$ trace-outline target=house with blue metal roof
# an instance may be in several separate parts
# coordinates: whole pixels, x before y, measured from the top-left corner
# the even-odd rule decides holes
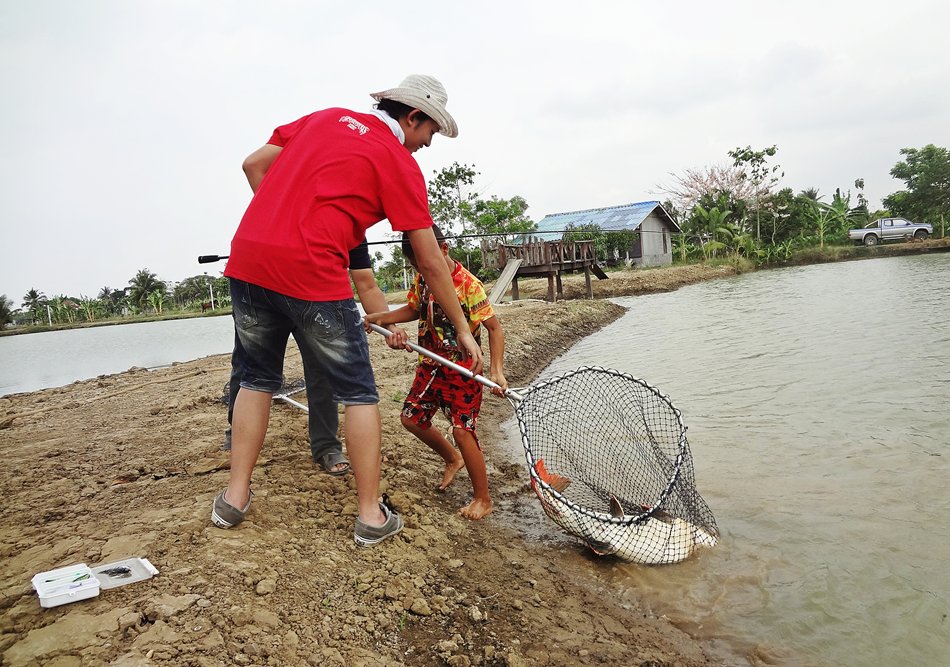
[[[548,240],[560,239],[565,231],[579,227],[593,225],[604,231],[621,231],[636,232],[635,239],[627,251],[626,256],[616,259],[628,259],[631,264],[641,266],[659,266],[672,264],[672,234],[681,234],[682,230],[671,216],[657,200],[623,205],[547,215],[537,223],[537,232],[532,232],[532,236]]]

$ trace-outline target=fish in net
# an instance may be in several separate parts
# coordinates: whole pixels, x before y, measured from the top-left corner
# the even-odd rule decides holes
[[[623,372],[594,366],[586,366],[539,381],[525,389],[505,393],[514,408],[534,490],[546,514],[566,532],[584,541],[593,552],[643,564],[669,564],[685,560],[699,547],[713,547],[718,542],[719,532],[712,512],[696,489],[692,460],[681,414],[667,397],[642,380]],[[498,384],[411,342],[408,347],[490,388]],[[388,337],[389,331],[371,323],[370,328]]]
[[[642,380],[616,370],[586,366],[538,382],[519,393],[520,400],[513,401],[534,490],[548,516],[570,534],[582,539],[595,553],[644,564],[680,563],[699,547],[716,545],[719,533],[713,514],[696,489],[693,466],[682,416],[667,397]]]

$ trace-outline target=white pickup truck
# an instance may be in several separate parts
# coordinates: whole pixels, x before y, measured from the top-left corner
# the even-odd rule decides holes
[[[861,229],[849,229],[849,238],[857,244],[862,244],[866,246],[872,246],[887,241],[908,240],[912,238],[923,240],[933,233],[932,225],[925,223],[915,223],[900,217],[880,218]]]

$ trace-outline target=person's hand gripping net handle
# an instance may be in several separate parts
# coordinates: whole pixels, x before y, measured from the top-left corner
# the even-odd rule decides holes
[[[407,346],[414,351],[435,361],[455,371],[468,378],[473,379],[483,385],[492,389],[500,389],[499,385],[488,378],[473,372],[466,368],[411,342],[407,342]],[[524,399],[517,391],[509,389],[504,392],[506,397],[515,402],[519,402]],[[367,325],[374,331],[387,337],[393,335],[390,331],[376,324]]]

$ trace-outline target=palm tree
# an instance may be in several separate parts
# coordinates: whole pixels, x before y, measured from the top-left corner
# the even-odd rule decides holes
[[[114,315],[119,308],[120,303],[124,297],[124,290],[115,290],[107,286],[100,289],[97,300],[105,315]]]
[[[40,318],[40,312],[45,306],[47,299],[45,295],[32,287],[24,296],[21,306],[30,312],[33,322],[36,323]]]
[[[157,279],[156,275],[146,268],[138,271],[134,277],[129,281],[130,289],[128,296],[130,302],[135,305],[140,309],[144,309],[150,293],[159,290],[164,294],[166,287],[165,283]]]

